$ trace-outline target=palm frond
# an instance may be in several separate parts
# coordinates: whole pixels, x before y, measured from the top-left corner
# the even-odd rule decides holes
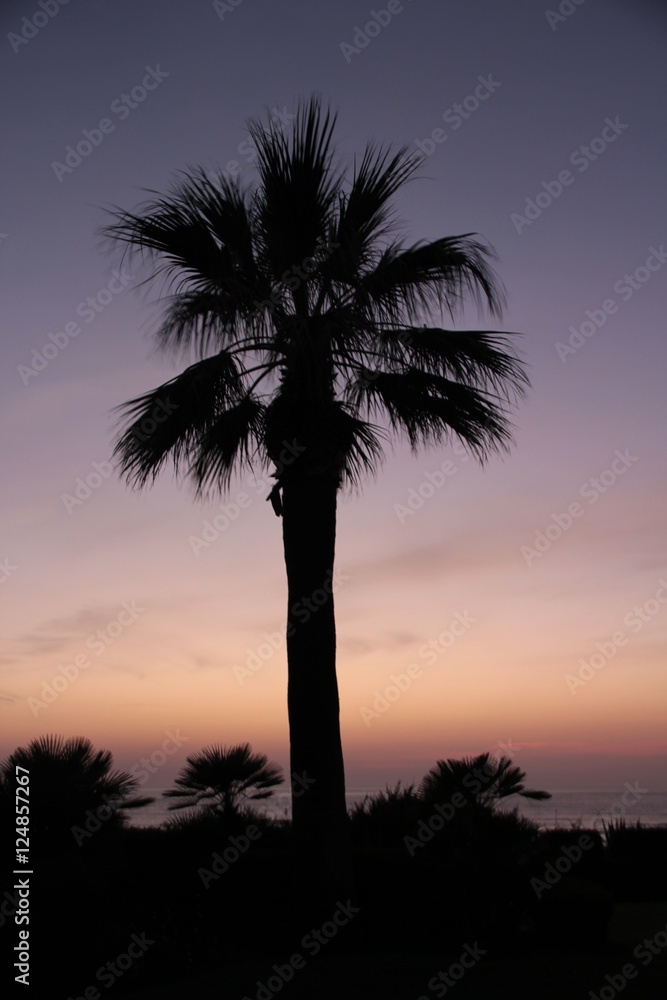
[[[356,286],[363,271],[377,261],[379,254],[378,241],[391,229],[392,211],[390,199],[414,172],[421,162],[421,158],[411,153],[404,147],[395,152],[371,142],[367,147],[360,163],[354,174],[349,191],[339,194],[335,225],[332,230],[336,249],[322,268],[324,276],[331,282]]]
[[[234,469],[276,460],[275,442],[298,440],[308,454],[292,466],[290,475],[310,475],[336,468],[341,482],[357,486],[382,460],[383,423],[407,436],[412,446],[443,444],[455,435],[480,459],[511,444],[509,409],[525,392],[529,380],[508,334],[495,331],[455,331],[421,325],[436,308],[453,316],[468,298],[499,315],[505,295],[491,264],[496,254],[471,232],[407,246],[394,236],[393,198],[423,160],[412,152],[369,143],[349,177],[334,162],[333,132],[337,116],[316,97],[298,105],[290,131],[273,119],[248,123],[256,154],[258,186],[247,190],[225,176],[193,167],[182,173],[165,196],[157,195],[133,213],[116,209],[105,234],[110,241],[146,259],[154,269],[147,281],[164,274],[170,291],[157,333],[159,347],[196,352],[197,363],[172,380],[120,407],[126,423],[115,446],[121,474],[136,487],[151,482],[168,462],[195,485],[198,495],[229,487]],[[255,391],[259,382],[275,372],[281,377]]]
[[[195,483],[198,496],[204,496],[216,490],[223,491],[227,488],[235,471],[253,468],[253,463],[262,468],[266,462],[261,450],[266,407],[253,395],[246,395],[242,400],[224,410],[208,423],[207,427],[190,449],[192,461],[187,473]]]
[[[0,766],[0,804],[5,808],[11,795],[13,801],[15,790],[15,770],[17,766],[26,768],[30,774],[31,795],[30,824],[36,835],[35,840],[46,851],[66,849],[82,831],[92,836],[86,824],[93,816],[101,821],[98,829],[111,829],[125,822],[124,811],[142,807],[155,800],[151,796],[133,797],[140,782],[127,771],[112,770],[112,753],[107,750],[96,750],[89,739],[82,737],[66,738],[48,733],[15,750]]]
[[[440,760],[427,772],[419,787],[419,794],[425,801],[450,800],[455,793],[462,794],[467,800],[491,808],[496,803],[513,795],[539,800],[550,798],[550,792],[526,790],[524,786],[525,772],[512,763],[511,759],[502,755],[498,759],[487,751],[475,757]]]
[[[319,99],[298,105],[290,136],[286,135],[279,124],[272,118],[267,126],[256,120],[249,122],[249,132],[257,148],[257,168],[261,183],[260,193],[255,201],[257,234],[270,271],[275,278],[297,266],[313,255],[326,230],[327,222],[340,182],[332,169],[332,137],[336,116],[323,108]]]
[[[194,292],[184,292],[171,298],[156,334],[156,338],[162,348],[179,352],[193,348],[200,359],[204,359],[211,351],[219,351],[238,338],[239,330],[236,300],[227,295],[216,293]]]
[[[422,327],[393,330],[377,330],[377,340],[389,357],[401,352],[404,362],[430,373],[453,378],[464,383],[490,390],[508,400],[523,396],[529,383],[525,367],[510,346],[511,339],[520,335],[509,332],[460,330],[461,331]]]
[[[492,315],[501,316],[505,300],[504,291],[489,262],[496,254],[490,249],[471,237],[476,234],[462,234],[404,248],[396,242],[385,250],[375,268],[361,277],[354,291],[353,308],[363,316],[371,316],[389,323],[405,321],[414,322],[435,306],[453,315],[461,309],[467,296],[481,307],[487,307]]]
[[[189,288],[204,292],[224,291],[223,255],[219,243],[201,222],[181,200],[177,192],[171,199],[165,198],[150,202],[141,207],[141,214],[116,209],[111,214],[117,220],[103,229],[102,236],[125,246],[128,253],[158,262],[148,280],[153,280],[162,273],[172,278],[179,290]]]
[[[509,448],[511,441],[511,426],[498,399],[481,390],[439,375],[433,375],[416,368],[409,368],[400,373],[366,370],[350,388],[351,398],[357,406],[365,406],[370,414],[383,410],[387,415],[392,429],[406,434],[412,448],[416,450],[422,445],[437,445],[447,442],[455,435],[479,458],[484,461],[492,452]]]
[[[260,800],[271,796],[273,788],[282,783],[283,779],[280,769],[270,763],[265,755],[253,753],[248,743],[227,747],[215,744],[187,757],[187,762],[175,781],[176,788],[163,792],[164,797],[184,799],[168,808],[172,810],[200,807],[208,803],[209,808],[235,813],[240,799]]]
[[[201,328],[183,320],[190,318],[194,300],[198,295],[211,306],[215,303],[217,326],[237,328],[239,323],[256,313],[256,303],[268,294],[269,286],[255,257],[252,207],[237,182],[226,177],[221,171],[212,177],[200,167],[183,173],[167,195],[145,203],[137,213],[116,209],[110,213],[114,221],[102,229],[102,236],[107,242],[124,245],[128,253],[151,261],[154,269],[144,283],[165,275],[176,288],[177,294],[157,333],[158,342],[167,347],[199,344],[196,336]],[[203,331],[208,338],[212,332],[211,324],[204,324]]]
[[[341,407],[339,419],[344,442],[343,453],[343,485],[357,490],[368,476],[374,476],[385,458],[381,440],[386,439],[386,432],[380,427],[363,420]]]
[[[142,486],[157,476],[167,459],[171,459],[177,474],[185,467],[188,472],[192,458],[192,450],[207,434],[211,426],[227,408],[232,407],[242,400],[245,390],[242,372],[233,354],[227,351],[221,351],[215,355],[189,366],[184,372],[157,388],[116,408],[129,423],[119,437],[113,454],[119,461],[121,474],[133,485]]]

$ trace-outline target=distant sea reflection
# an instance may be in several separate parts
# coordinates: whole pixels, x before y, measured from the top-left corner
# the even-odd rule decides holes
[[[542,801],[534,801],[515,796],[507,800],[502,808],[508,809],[517,808],[520,814],[534,821],[539,827],[544,829],[581,827],[602,829],[602,820],[611,817],[623,818],[629,825],[635,825],[638,819],[643,826],[667,826],[667,792],[643,792],[633,804],[631,794],[623,801],[623,790],[587,791],[558,790],[552,792],[552,798]],[[163,788],[142,788],[141,793],[155,796],[156,800],[153,804],[128,814],[133,826],[158,826],[168,818],[178,816],[182,811],[168,811],[169,801],[162,797]],[[278,792],[271,799],[256,803],[257,808],[276,818],[290,818],[290,797],[288,792]],[[348,807],[363,800],[365,796],[377,794],[382,788],[353,788],[347,791]]]

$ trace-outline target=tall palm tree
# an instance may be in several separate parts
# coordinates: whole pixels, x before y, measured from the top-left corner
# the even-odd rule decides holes
[[[169,808],[176,809],[203,807],[229,818],[237,815],[242,800],[261,800],[272,796],[272,789],[284,781],[280,769],[269,763],[265,755],[252,753],[250,745],[246,743],[227,748],[215,744],[187,757],[186,764],[175,781],[177,788],[163,792],[163,796],[183,799]]]
[[[282,523],[288,590],[287,657],[294,830],[302,862],[334,876],[348,828],[335,659],[333,576],[338,492],[377,470],[389,432],[405,433],[412,447],[442,446],[458,438],[481,460],[511,443],[508,408],[528,382],[506,333],[446,329],[432,323],[431,314],[454,316],[467,294],[498,316],[504,297],[489,262],[493,253],[468,233],[407,246],[395,236],[391,199],[418,167],[421,159],[405,149],[394,151],[371,142],[348,176],[334,164],[334,116],[315,98],[299,106],[289,136],[274,122],[248,124],[257,149],[258,186],[248,191],[222,173],[214,179],[201,168],[185,172],[165,197],[158,196],[135,212],[116,209],[105,234],[152,265],[148,275],[172,280],[157,338],[160,346],[179,350],[193,362],[177,377],[122,406],[126,422],[115,447],[122,474],[137,487],[151,481],[169,460],[201,496],[228,489],[233,473],[274,466],[275,485],[270,497]],[[319,609],[305,616],[303,601],[318,593]]]

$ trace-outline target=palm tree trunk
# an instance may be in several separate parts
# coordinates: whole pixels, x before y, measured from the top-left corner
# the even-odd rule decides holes
[[[283,487],[283,536],[288,585],[287,645],[288,665],[288,708],[290,731],[293,828],[297,861],[309,902],[328,906],[350,890],[348,830],[343,757],[340,732],[333,588],[336,521],[336,502],[338,483],[334,476],[301,479]]]

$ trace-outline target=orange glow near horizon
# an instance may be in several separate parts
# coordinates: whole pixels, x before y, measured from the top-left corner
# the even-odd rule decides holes
[[[504,562],[496,551],[476,582],[465,576],[456,584],[433,567],[433,546],[416,559],[412,555],[405,575],[388,576],[384,565],[401,564],[400,549],[377,559],[355,561],[353,540],[341,538],[340,587],[337,596],[341,720],[348,773],[360,775],[422,773],[436,758],[522,744],[522,760],[557,762],[575,780],[571,760],[665,755],[664,721],[667,681],[662,671],[658,641],[666,633],[667,617],[660,605],[635,634],[626,624],[627,640],[596,670],[584,666],[615,631],[614,627],[660,589],[656,580],[626,598],[618,587],[606,613],[590,599],[588,616],[580,616],[560,585],[551,604],[532,594],[530,569],[520,564],[517,539],[506,545]],[[250,612],[258,597],[255,589],[230,590],[226,571],[217,584],[223,592],[222,612],[210,594],[197,599],[217,570],[213,561],[199,563],[204,579],[183,601],[127,598],[45,624],[17,640],[15,650],[24,665],[13,676],[15,702],[4,704],[4,751],[26,741],[26,732],[89,736],[127,763],[159,747],[168,731],[178,731],[189,739],[164,771],[172,775],[188,753],[210,743],[246,742],[287,762],[288,742],[282,570],[273,538],[273,563],[262,598],[263,614],[255,627]],[[145,560],[135,560],[139,592],[150,584],[156,597],[161,583]],[[252,563],[231,559],[242,580],[252,581]],[[117,624],[123,606],[137,609],[121,630]],[[53,700],[46,702],[65,669],[67,682]],[[561,634],[559,623],[565,609],[572,626],[568,635]],[[73,678],[72,666],[82,654],[89,661]],[[435,512],[422,520],[425,535],[432,529]],[[407,590],[412,594],[409,617],[404,615]],[[240,543],[230,533],[227,548]],[[187,579],[189,552],[181,578]],[[265,517],[262,529],[275,528]],[[545,655],[545,635],[552,637]]]

